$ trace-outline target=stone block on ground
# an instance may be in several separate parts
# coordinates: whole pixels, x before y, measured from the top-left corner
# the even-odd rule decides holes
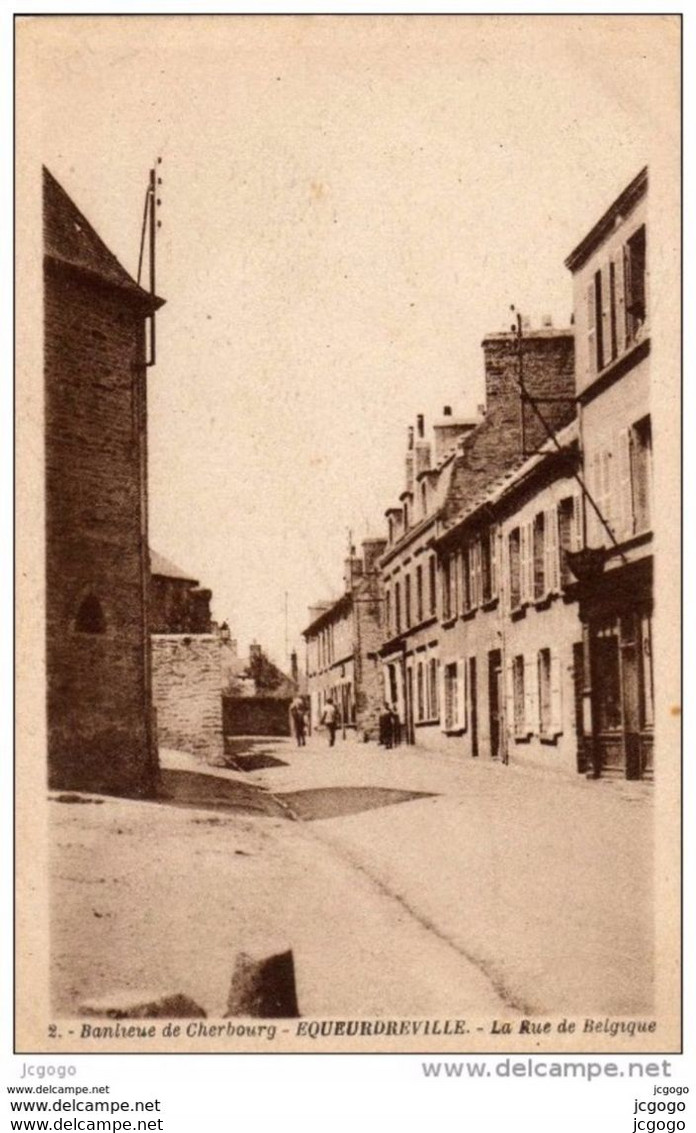
[[[78,1016],[96,1016],[114,1019],[165,1018],[206,1018],[206,1012],[191,998],[181,993],[165,995],[149,992],[122,991],[106,995],[98,1000],[87,1000],[78,1007]]]
[[[228,996],[226,1017],[247,1016],[270,1018],[297,1018],[299,1014],[296,991],[293,952],[288,950],[260,960],[242,952],[237,955]]]

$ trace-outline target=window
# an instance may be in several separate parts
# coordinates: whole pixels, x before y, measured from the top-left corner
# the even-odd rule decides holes
[[[427,487],[426,482],[424,479],[420,486],[421,504],[421,511],[423,518],[427,513]]]
[[[647,318],[646,291],[646,226],[642,226],[592,275],[586,291],[587,367],[590,374],[600,371],[639,341]]]
[[[443,611],[442,615],[444,620],[448,619],[452,616],[451,599],[451,559],[449,555],[444,558],[442,566],[442,595]]]
[[[557,517],[560,549],[560,584],[564,589],[575,582],[575,577],[568,565],[567,554],[581,549],[582,543],[581,514],[581,500],[578,494],[560,500],[558,507]]]
[[[438,715],[438,662],[436,658],[430,658],[428,665],[427,704],[427,711],[429,719],[436,719]]]
[[[510,604],[511,610],[516,610],[521,605],[521,573],[520,550],[520,528],[515,528],[509,533],[508,540],[509,570]]]
[[[540,735],[547,736],[551,733],[552,710],[551,701],[551,650],[546,648],[539,651],[538,658],[538,671],[539,693]]]
[[[635,425],[631,431],[631,449],[630,454],[634,528],[635,534],[649,530],[651,525],[652,463],[652,442],[650,417],[646,417]]]
[[[423,569],[422,565],[418,565],[416,569],[416,619],[418,623],[422,622],[424,617],[423,594]]]
[[[388,587],[385,591],[385,618],[387,634],[391,636],[392,628],[392,618],[391,595],[391,591]]]
[[[80,604],[75,620],[75,631],[79,633],[94,635],[106,634],[106,621],[101,603],[95,595],[87,595]]]
[[[425,695],[424,666],[423,662],[419,662],[417,666],[417,720],[422,722],[425,718]]]
[[[477,539],[469,545],[468,552],[468,591],[469,609],[476,609],[480,604],[481,600],[482,578],[481,545],[481,540]]]
[[[445,730],[451,730],[455,728],[459,716],[458,705],[458,681],[457,662],[446,664],[444,674],[444,726]]]
[[[437,597],[436,574],[436,558],[432,554],[429,561],[429,584],[430,614],[435,615],[437,611]]]
[[[408,504],[404,501],[403,516],[404,528],[404,532],[408,531],[409,527],[409,515]]]
[[[458,568],[459,554],[452,554],[450,557],[450,569],[449,573],[450,595],[449,605],[452,617],[456,617],[458,611],[459,599],[459,572]]]
[[[602,296],[602,275],[601,271],[597,271],[594,276],[594,315],[596,332],[595,347],[596,351],[595,364],[595,369],[602,369],[604,364],[604,338]]]
[[[404,622],[406,628],[410,628],[412,619],[411,586],[411,576],[410,573],[405,575],[404,586]]]
[[[645,226],[641,226],[631,237],[624,248],[624,279],[626,326],[626,342],[629,346],[639,338],[641,329],[646,319],[646,233]]]
[[[401,587],[400,582],[396,581],[394,589],[394,608],[395,628],[396,634],[400,633],[402,628],[401,617]]]
[[[497,572],[496,567],[497,533],[495,528],[491,528],[486,535],[482,537],[480,545],[481,551],[481,579],[482,587],[481,600],[485,603],[490,601],[497,597]]]
[[[521,654],[513,658],[512,667],[513,716],[515,736],[519,737],[526,734],[525,701],[525,669],[524,658]]]
[[[393,518],[389,516],[388,523],[388,540],[390,544],[393,543],[394,535],[394,525]]]
[[[460,560],[461,572],[461,609],[464,614],[468,613],[472,608],[471,583],[470,563],[471,549],[471,545],[465,545],[462,551]]]
[[[533,596],[536,601],[546,596],[548,585],[546,565],[546,546],[545,517],[543,512],[537,514],[533,522]]]

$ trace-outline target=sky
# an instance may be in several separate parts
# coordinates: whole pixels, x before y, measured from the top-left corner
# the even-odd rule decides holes
[[[254,638],[282,665],[288,648],[299,647],[309,604],[340,593],[349,530],[355,542],[384,532],[384,512],[402,492],[406,429],[421,412],[429,425],[446,404],[469,416],[483,400],[482,338],[508,326],[513,302],[537,326],[549,314],[557,327],[570,324],[571,280],[563,260],[627,183],[650,160],[657,142],[678,144],[679,125],[662,114],[668,84],[677,84],[678,23],[667,17],[224,17],[40,19],[26,22],[18,46],[18,76],[33,87],[35,149],[128,270],[136,272],[144,194],[150,165],[162,157],[156,285],[167,303],[158,317],[158,364],[149,373],[150,544],[213,590],[213,616],[228,621],[243,653]]]

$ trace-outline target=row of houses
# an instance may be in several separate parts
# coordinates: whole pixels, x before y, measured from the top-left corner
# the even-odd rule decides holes
[[[646,225],[648,178],[645,168],[612,204],[565,261],[574,282],[572,327],[531,329],[519,319],[513,330],[484,337],[485,404],[475,419],[456,419],[447,406],[427,438],[423,416],[407,434],[403,490],[386,512],[386,538],[372,541],[346,573],[346,592],[338,601],[313,608],[306,631],[308,691],[315,723],[329,694],[339,704],[345,724],[367,738],[376,738],[376,719],[385,700],[398,714],[406,742],[472,757],[532,763],[595,776],[619,775],[634,779],[652,777],[654,708],[652,646],[652,438],[650,408],[650,312]]]

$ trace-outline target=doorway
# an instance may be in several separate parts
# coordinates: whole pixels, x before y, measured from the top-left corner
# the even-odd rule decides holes
[[[488,656],[489,713],[490,741],[490,758],[503,760],[503,730],[501,713],[502,709],[502,659],[500,650],[492,650]]]
[[[471,745],[471,753],[474,758],[478,757],[478,729],[477,706],[477,666],[476,657],[469,658],[469,681],[468,681],[470,705]]]

